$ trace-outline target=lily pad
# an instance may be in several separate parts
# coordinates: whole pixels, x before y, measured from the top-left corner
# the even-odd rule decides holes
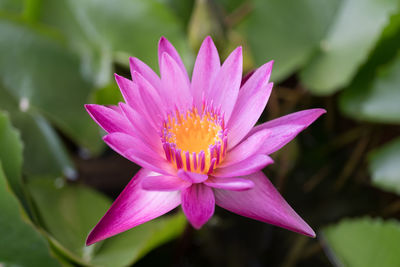
[[[86,187],[65,185],[63,179],[58,179],[36,178],[29,181],[28,187],[43,222],[43,227],[65,250],[64,252],[73,259],[82,263],[88,263],[92,257],[94,252],[94,247],[85,247],[85,241],[88,233],[106,211],[110,204],[109,199],[102,195]]]
[[[369,170],[371,174],[372,178],[372,182],[377,186],[385,190],[391,191],[396,193],[400,195],[400,164],[399,166],[400,158],[400,138],[398,138],[372,152],[369,158]]]
[[[157,66],[156,44],[161,36],[166,36],[182,54],[188,54],[188,47],[184,38],[184,25],[165,2],[152,0],[145,1],[137,0],[118,0],[114,1],[102,0],[97,1],[85,0],[65,0],[59,1],[43,0],[41,21],[60,30],[83,56],[84,62],[92,74],[96,74],[110,75],[104,68],[110,70],[110,64],[113,59],[128,66],[130,56],[138,56],[155,70]],[[97,77],[97,81],[102,80],[101,87],[109,82],[107,78],[101,75]]]
[[[377,266],[394,267],[400,266],[400,255],[398,245],[398,240],[400,240],[400,226],[399,222],[393,220],[389,221],[384,221],[381,219],[362,218],[360,219],[348,219],[334,225],[324,228],[322,232],[323,236],[323,241],[326,246],[326,251],[333,264],[337,266],[366,267],[373,267]]]
[[[93,85],[82,77],[80,70],[80,65],[78,56],[68,49],[46,28],[29,26],[24,23],[0,17],[0,49],[2,56],[0,63],[0,80],[8,92],[17,102],[24,101],[26,106],[33,107],[53,123],[68,136],[79,144],[95,152],[99,151],[102,147],[102,143],[98,133],[97,127],[86,113],[83,106],[87,101]]]
[[[0,86],[0,110],[6,110],[16,128],[19,129],[24,145],[23,156],[24,154],[23,169],[23,173],[30,176],[45,175],[64,175],[72,179],[77,175],[75,169],[58,135],[46,119],[33,107],[23,106],[29,104],[23,100],[18,103],[16,99],[11,96],[9,92]],[[9,156],[7,151],[7,158]]]
[[[143,224],[121,234],[86,248],[85,241],[87,236],[90,231],[104,214],[111,204],[111,201],[103,195],[83,186],[63,184],[63,180],[58,180],[43,178],[31,179],[28,186],[36,205],[43,223],[43,226],[51,237],[55,245],[64,255],[81,264],[88,264],[96,266],[128,266],[142,257],[152,249],[176,237],[183,231],[186,221],[183,215],[168,216]]]
[[[21,13],[23,9],[24,0],[0,0],[0,11],[4,11],[8,13]]]
[[[351,87],[349,91],[342,95],[340,102],[341,110],[348,115],[359,120],[363,120],[375,122],[388,123],[400,123],[400,71],[400,53],[392,62],[383,67],[381,67],[378,73],[371,83],[366,87],[362,88],[358,87],[364,83]]]
[[[142,257],[153,249],[175,238],[181,234],[187,222],[183,213],[178,213],[180,214],[165,216],[136,227],[121,234],[104,241],[92,261],[93,264],[101,266],[128,266],[139,260]]]
[[[328,1],[314,0],[292,0],[288,1],[270,0],[254,0],[252,3],[252,11],[249,16],[249,18],[240,25],[239,29],[247,36],[250,47],[253,53],[256,64],[260,65],[271,60],[275,60],[274,70],[272,74],[272,80],[277,81],[284,79],[301,67],[308,61],[312,54],[319,46],[329,27],[333,20],[341,0]]]
[[[305,86],[315,94],[324,95],[332,94],[349,84],[359,68],[368,58],[369,54],[378,41],[383,30],[388,23],[390,16],[398,12],[399,4],[398,0],[342,0],[340,6],[333,22],[327,34],[321,42],[319,50],[313,57],[306,67],[301,73],[301,79]]]
[[[20,137],[19,132],[12,126],[8,116],[4,112],[0,112],[0,161],[4,167],[3,168],[5,174],[8,178],[8,182],[10,185],[13,191],[21,200],[25,200],[25,195],[22,186],[21,174],[22,160],[22,152],[23,146]]]
[[[0,163],[0,236],[0,262],[9,266],[32,266],[32,262],[39,266],[47,267],[54,266],[61,266],[50,253],[46,239],[39,233],[31,223],[8,186],[4,172]]]

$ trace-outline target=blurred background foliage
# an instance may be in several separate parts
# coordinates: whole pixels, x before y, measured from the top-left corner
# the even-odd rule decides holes
[[[397,0],[93,0],[0,0],[0,266],[128,266],[134,264],[138,266],[222,266],[400,266],[400,197],[400,4]],[[265,170],[282,194],[318,233],[317,239],[311,239],[217,209],[216,215],[201,231],[192,231],[181,213],[176,212],[89,247],[84,246],[85,237],[139,167],[107,150],[100,138],[102,133],[82,108],[84,103],[115,104],[122,99],[113,78],[114,71],[129,78],[129,56],[136,56],[157,70],[156,43],[164,35],[177,47],[190,73],[200,43],[207,34],[212,36],[223,58],[237,45],[244,47],[244,74],[270,60],[275,60],[272,80],[276,86],[260,122],[302,109],[320,107],[327,109],[327,114],[283,149],[273,155],[277,163]]]

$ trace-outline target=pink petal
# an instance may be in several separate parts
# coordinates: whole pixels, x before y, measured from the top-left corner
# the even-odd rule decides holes
[[[183,180],[193,183],[200,183],[208,179],[208,175],[204,174],[190,172],[180,169],[177,173],[178,177],[182,179]]]
[[[272,83],[268,83],[271,73],[273,62],[272,60],[259,68],[247,81],[239,91],[238,99],[236,103],[230,119],[228,122],[227,127],[229,129],[228,136],[228,150],[240,142],[248,133],[256,123],[263,111],[268,101],[273,85]]]
[[[268,137],[269,137],[271,133],[268,129],[264,129],[266,130],[259,131],[254,134],[250,136],[245,140],[230,151],[227,154],[223,161],[219,166],[222,167],[226,167],[236,163],[244,160],[254,155],[258,152],[260,148],[260,144],[263,144]]]
[[[144,104],[144,109],[146,110],[146,114],[148,119],[152,124],[154,128],[158,130],[160,128],[162,119],[165,117],[165,108],[163,103],[158,93],[154,88],[149,82],[145,80],[143,76],[136,72],[133,72],[133,80],[137,85],[139,90],[140,96]]]
[[[132,179],[115,201],[103,217],[90,233],[86,241],[87,246],[127,230],[141,224],[160,216],[168,212],[176,207],[180,204],[180,194],[178,191],[172,192],[164,192],[146,191],[141,188],[141,184],[143,177],[147,175],[149,171],[142,168]]]
[[[159,134],[153,127],[146,118],[145,118],[135,110],[128,105],[124,103],[119,103],[120,110],[122,111],[124,115],[131,123],[135,136],[146,142],[150,146],[159,154],[163,153],[162,143],[161,143]]]
[[[189,86],[186,80],[187,78],[186,74],[179,68],[177,64],[172,58],[169,54],[165,53],[162,56],[160,69],[161,73],[161,78],[164,86],[163,91],[163,97],[166,101],[169,107],[175,107],[175,105],[182,109],[185,109],[191,105],[192,105],[192,97],[190,93]]]
[[[101,105],[91,104],[86,104],[85,107],[92,119],[108,133],[119,132],[129,133],[132,132],[132,128],[129,122],[123,115],[116,111],[111,108],[106,107]]]
[[[147,169],[160,173],[167,175],[175,175],[176,171],[169,162],[164,159],[164,157],[158,154],[148,147],[139,139],[129,135],[121,133],[113,133],[108,135],[103,138],[106,143],[115,151],[126,158]]]
[[[250,77],[254,74],[256,70],[253,69],[244,76],[241,81],[241,87],[245,84]]]
[[[124,154],[119,153],[128,159],[134,162],[140,166],[168,176],[170,175],[174,176],[177,172],[175,168],[173,168],[171,164],[163,158],[157,155],[153,154],[144,153],[135,149],[129,149],[131,150],[127,150]]]
[[[279,226],[305,235],[315,237],[315,233],[296,213],[283,198],[268,179],[262,172],[259,172],[245,177],[254,182],[255,186],[251,189],[246,191],[238,192],[214,189],[216,201],[216,204],[221,207],[237,214],[264,222]]]
[[[241,178],[227,178],[211,177],[206,181],[203,183],[206,185],[215,188],[220,189],[237,191],[241,191],[248,190],[254,187],[254,183],[250,180],[245,179]]]
[[[145,190],[158,191],[175,191],[184,189],[190,186],[193,183],[183,180],[176,176],[167,176],[152,172],[147,176],[143,179],[141,184],[143,189]]]
[[[225,61],[219,71],[214,81],[209,94],[206,99],[209,103],[213,102],[214,108],[218,108],[221,107],[221,111],[225,113],[225,121],[229,121],[233,108],[236,102],[239,91],[242,73],[242,49],[243,48],[239,47],[233,51]]]
[[[211,86],[220,68],[220,61],[218,52],[211,38],[212,37],[207,36],[204,40],[200,48],[194,67],[191,86],[191,91],[195,104],[200,111],[202,107],[203,94],[210,95]]]
[[[267,139],[260,148],[260,153],[270,154],[278,150],[289,142],[296,137],[298,133],[305,129],[312,123],[320,116],[327,111],[323,109],[309,109],[290,114],[267,122],[260,125],[252,129],[249,134],[250,135],[256,132],[264,129],[268,129],[271,131],[271,135]]]
[[[119,74],[114,74],[115,78],[116,81],[126,103],[137,110],[139,110],[143,109],[143,105],[137,86],[130,80],[118,75]]]
[[[120,107],[115,105],[107,105],[107,107],[115,111],[119,114],[123,116],[124,115]]]
[[[193,184],[192,186],[182,191],[182,208],[187,218],[194,228],[199,229],[210,219],[214,212],[215,206],[215,200],[213,190],[207,186],[200,184]]]
[[[212,174],[212,176],[219,177],[234,177],[246,175],[256,172],[262,169],[266,166],[273,163],[273,160],[269,157],[265,155],[259,154],[252,156],[249,158],[237,163],[230,165],[231,166],[216,169]]]
[[[164,53],[168,54],[177,64],[183,73],[186,80],[187,85],[191,84],[190,83],[186,69],[178,53],[174,47],[165,37],[161,37],[159,41],[158,50],[159,65],[161,69],[162,62],[162,58]]]
[[[142,76],[159,92],[161,89],[161,81],[158,75],[148,66],[143,62],[137,58],[133,57],[130,57],[130,65],[131,75],[133,78],[133,73],[136,72],[140,74]]]

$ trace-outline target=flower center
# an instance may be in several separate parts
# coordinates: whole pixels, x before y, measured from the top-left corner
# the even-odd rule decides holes
[[[198,112],[196,107],[189,109],[183,114],[176,110],[174,115],[170,114],[164,121],[162,131],[162,141],[167,160],[173,164],[178,169],[199,173],[211,173],[216,166],[222,161],[226,153],[227,143],[227,138],[226,131],[224,127],[224,120],[219,111],[216,111],[211,107],[204,104],[201,112]]]

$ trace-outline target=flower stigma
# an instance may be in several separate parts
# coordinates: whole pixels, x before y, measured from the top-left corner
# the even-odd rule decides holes
[[[162,141],[164,150],[167,160],[173,164],[178,169],[183,169],[187,171],[198,173],[207,174],[211,173],[216,166],[222,161],[226,153],[227,143],[227,132],[224,125],[224,118],[221,114],[220,110],[216,110],[211,106],[204,103],[201,112],[194,106],[182,114],[177,108],[174,114],[170,113],[164,121],[162,131]]]

